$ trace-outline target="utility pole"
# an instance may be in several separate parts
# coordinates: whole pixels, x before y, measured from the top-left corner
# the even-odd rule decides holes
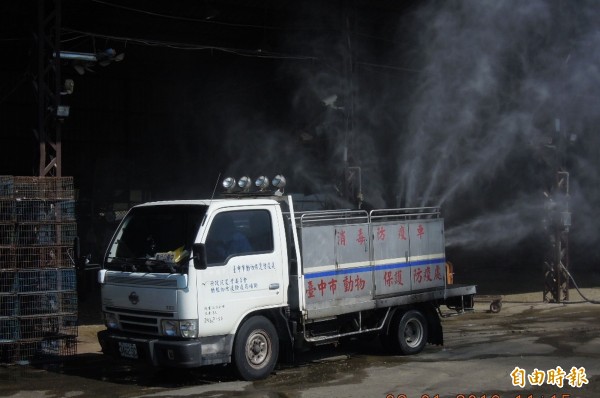
[[[353,32],[355,27],[356,15],[356,1],[342,2],[342,29],[344,42],[342,64],[346,89],[344,109],[344,125],[343,168],[344,166],[342,188],[344,197],[349,200],[360,209],[363,201],[362,188],[362,175],[360,167],[354,166],[349,162],[356,162],[356,157],[350,155],[354,154],[355,145],[353,141],[354,137],[354,112],[355,102],[354,67]]]
[[[556,138],[546,147],[552,151],[548,161],[552,178],[549,190],[546,194],[547,198],[546,211],[546,231],[549,242],[544,261],[544,287],[543,298],[544,302],[553,302],[558,303],[569,300],[569,287],[570,283],[568,274],[569,264],[569,231],[571,224],[571,216],[569,204],[569,174],[566,170],[566,153],[568,140],[561,130],[560,119],[555,119],[555,126]]]
[[[39,176],[49,176],[62,177],[62,158],[61,135],[62,120],[68,116],[68,107],[61,105],[61,93],[62,89],[60,67],[60,38],[61,16],[61,0],[38,0],[38,27],[37,38],[38,52],[37,56],[38,64],[38,75],[35,84],[38,97],[37,128],[35,132],[39,145]]]

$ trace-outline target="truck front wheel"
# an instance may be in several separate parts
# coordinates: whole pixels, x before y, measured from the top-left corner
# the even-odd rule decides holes
[[[276,364],[279,350],[279,343],[277,333],[272,323],[266,318],[262,316],[254,316],[245,321],[240,328],[236,336],[234,344],[234,364],[239,375],[243,379],[249,381],[263,379],[269,376]]]
[[[403,313],[399,313],[394,316],[392,323],[387,339],[394,350],[404,355],[411,355],[416,354],[422,351],[426,344],[428,339],[428,334],[427,321],[421,312],[417,310],[410,310]]]

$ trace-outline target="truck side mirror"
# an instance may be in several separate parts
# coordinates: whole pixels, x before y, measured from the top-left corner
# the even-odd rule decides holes
[[[193,258],[192,256],[194,267],[197,269],[202,270],[207,268],[206,249],[205,245],[200,243],[194,243],[192,247],[193,251]]]

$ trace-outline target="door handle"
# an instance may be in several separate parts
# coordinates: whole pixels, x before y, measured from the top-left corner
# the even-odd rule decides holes
[[[271,283],[269,286],[269,290],[274,290],[279,289],[279,283]]]

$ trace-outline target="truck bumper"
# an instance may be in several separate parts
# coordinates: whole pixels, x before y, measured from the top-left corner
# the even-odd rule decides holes
[[[223,363],[229,363],[231,359],[231,349],[233,341],[233,336],[217,336],[192,340],[164,340],[156,338],[148,338],[124,335],[110,330],[98,331],[98,338],[103,353],[116,358],[131,359],[150,363],[155,366],[190,368]]]

